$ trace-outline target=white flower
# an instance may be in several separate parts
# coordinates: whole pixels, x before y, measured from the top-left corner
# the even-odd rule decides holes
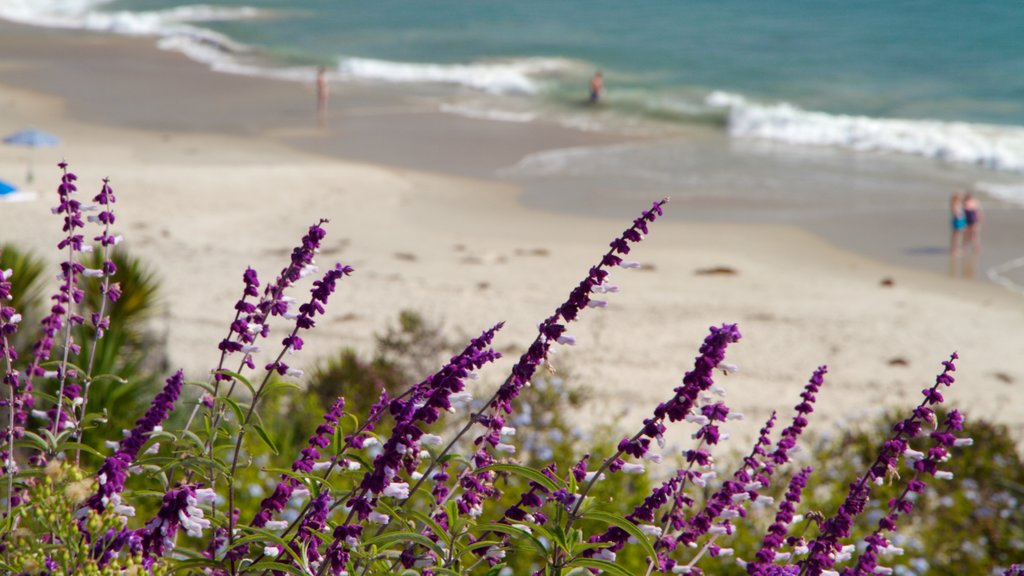
[[[779,561],[785,561],[790,559],[792,555],[790,552],[780,552],[775,555],[774,561],[778,562]]]
[[[13,269],[8,268],[4,270],[0,271],[0,280],[6,281],[7,280],[11,278],[13,274]]]
[[[616,557],[616,553],[606,548],[603,548],[594,554],[593,558],[604,560],[610,562],[615,562]]]
[[[501,436],[516,436],[516,428],[512,427],[503,426],[500,431]]]
[[[717,535],[722,535],[728,533],[728,528],[723,525],[715,525],[708,530],[708,534]]]
[[[743,413],[739,412],[730,412],[728,416],[727,417],[728,420],[742,420],[746,417]]]
[[[513,445],[505,443],[499,443],[495,446],[495,450],[507,453],[515,453],[516,447]]]
[[[954,475],[953,472],[947,471],[936,471],[934,475],[935,479],[949,480],[953,479]]]
[[[618,265],[623,268],[630,269],[640,268],[641,266],[640,262],[630,261],[623,261]]]
[[[642,533],[649,536],[653,536],[656,538],[660,538],[663,532],[661,528],[657,526],[646,524],[639,524],[638,527]]]
[[[587,306],[589,308],[606,308],[608,303],[603,300],[592,299],[588,301]]]
[[[592,292],[599,293],[617,293],[620,289],[618,285],[609,284],[605,282],[601,284],[594,287]]]
[[[734,554],[734,550],[731,548],[720,548],[718,554],[720,557],[724,557],[731,556]]]
[[[265,546],[263,549],[263,555],[269,557],[273,557],[277,556],[280,552],[280,548],[277,546]]]
[[[764,487],[762,483],[758,481],[753,481],[755,482],[750,482],[744,485],[743,489],[746,491],[751,491],[760,489]]]
[[[350,471],[355,471],[361,469],[361,463],[354,461],[349,461],[347,465],[347,469]]]
[[[663,455],[649,451],[643,454],[643,459],[656,463],[660,463],[662,460],[662,456]]]
[[[902,556],[904,553],[904,549],[899,547],[894,546],[890,544],[884,548],[880,550],[883,555],[887,555]]]
[[[291,496],[293,499],[304,500],[310,496],[310,493],[308,489],[304,487],[299,487],[293,491]]]
[[[214,490],[210,488],[202,488],[195,491],[196,495],[196,499],[198,503],[205,504],[213,503],[216,499],[216,494]]]
[[[323,471],[329,469],[333,465],[333,461],[323,461],[321,462],[315,462],[312,467],[312,471],[318,472]]]
[[[924,460],[924,453],[908,448],[903,451],[904,457],[909,460]]]
[[[621,471],[625,473],[632,474],[642,474],[645,470],[643,464],[628,463],[624,463],[622,466]]]
[[[113,450],[117,450],[119,447],[119,442],[117,442],[106,440],[108,441],[104,441],[104,445],[108,448]]]
[[[443,444],[443,438],[440,436],[432,434],[423,434],[420,439],[420,443],[424,445],[433,446],[438,446]]]
[[[571,335],[562,335],[557,338],[557,343],[565,345],[569,345],[571,346],[576,344],[576,337]]]
[[[304,374],[304,371],[300,369],[294,368],[289,367],[286,371],[286,376],[297,378],[301,378]]]
[[[590,482],[594,477],[597,473],[596,471],[590,471],[585,474],[585,481]],[[603,472],[598,478],[598,480],[602,480],[605,479],[605,475]]]
[[[462,407],[468,405],[473,399],[472,395],[468,392],[457,392],[449,395],[449,400],[453,407]]]
[[[92,278],[96,278],[103,277],[104,273],[102,269],[91,269],[87,268],[81,273],[86,277]]]
[[[282,530],[288,527],[289,522],[285,520],[272,520],[265,523],[264,527],[268,530]]]
[[[500,560],[506,557],[506,551],[496,546],[489,548],[488,549],[485,555],[485,557],[496,560]]]
[[[892,568],[883,566],[875,566],[873,570],[873,574],[887,575],[892,574],[893,570]]]
[[[384,488],[383,493],[384,496],[400,498],[407,498],[409,495],[409,487],[408,483],[396,482],[390,484]]]
[[[697,424],[703,426],[709,423],[710,421],[707,417],[701,414],[687,414],[684,419],[688,422]]]
[[[672,573],[677,574],[691,574],[691,567],[684,565],[677,565],[672,568]]]
[[[370,522],[375,523],[381,525],[387,525],[390,521],[390,517],[391,516],[374,511],[370,513],[368,518]]]
[[[746,492],[743,492],[732,495],[731,500],[734,503],[739,503],[750,499],[750,495]]]
[[[113,507],[114,513],[123,516],[130,517],[134,517],[136,512],[134,507],[125,505],[120,505],[120,504]]]
[[[736,365],[729,363],[724,362],[720,362],[717,367],[717,368],[721,370],[726,374],[730,374],[735,373],[739,371],[739,369]]]
[[[260,349],[259,346],[254,344],[246,344],[242,346],[241,351],[245,354],[259,353]]]
[[[22,319],[22,315],[20,314],[13,314],[10,318],[8,322],[11,324],[15,324],[19,323]]]
[[[972,446],[974,442],[972,438],[959,438],[954,441],[954,446],[959,447]]]

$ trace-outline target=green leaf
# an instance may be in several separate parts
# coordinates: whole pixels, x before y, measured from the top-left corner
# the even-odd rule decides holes
[[[78,449],[89,453],[100,458],[105,458],[105,455],[104,455],[94,448],[85,444],[77,442],[69,442],[64,445],[64,448],[67,450]]]
[[[208,382],[194,381],[185,381],[184,384],[187,385],[198,387],[211,394],[214,394],[214,386]]]
[[[608,573],[623,576],[636,576],[624,568],[613,562],[591,558],[577,558],[564,567],[571,568],[577,567],[598,569]]]
[[[254,424],[253,428],[261,439],[273,453],[275,455],[280,455],[279,451],[276,445],[272,439],[263,427],[258,424]]]
[[[245,377],[239,373],[227,370],[221,369],[223,370],[217,370],[214,374],[219,374],[226,375],[242,383],[246,387],[254,397],[256,395],[256,391],[254,387],[250,381]]]
[[[30,431],[26,430],[25,429],[23,439],[27,439],[32,445],[37,446],[40,450],[45,451],[48,449],[47,441],[40,436]]]
[[[494,464],[479,469],[478,471],[487,471],[506,472],[521,476],[537,483],[551,491],[556,491],[560,489],[560,485],[538,471],[528,467],[512,464]]]
[[[452,542],[451,535],[439,524],[434,520],[425,514],[421,512],[413,510],[409,510],[405,512],[408,517],[419,521],[431,530],[438,538],[443,539],[444,543],[448,548],[452,548]]]
[[[98,382],[111,381],[115,383],[122,384],[128,384],[128,380],[114,374],[101,374],[92,377],[91,381],[94,383]]]
[[[657,562],[657,554],[650,542],[648,536],[641,531],[635,524],[620,516],[600,511],[591,511],[584,514],[581,518],[584,520],[591,520],[606,523],[617,527],[625,531],[635,538],[651,560]]]
[[[440,558],[444,558],[444,551],[437,543],[427,537],[417,533],[411,532],[390,532],[370,539],[363,542],[364,547],[379,546],[385,546],[393,543],[397,541],[408,542],[419,544],[431,550]]]
[[[528,539],[542,555],[546,555],[548,551],[544,544],[529,531],[510,525],[493,523],[477,524],[472,529],[473,531],[488,532],[495,532],[504,534],[515,537]]]
[[[231,408],[235,415],[237,420],[237,423],[242,424],[245,420],[244,411],[240,405],[234,400],[230,398],[225,396],[220,396],[217,400],[221,401],[227,404]]]

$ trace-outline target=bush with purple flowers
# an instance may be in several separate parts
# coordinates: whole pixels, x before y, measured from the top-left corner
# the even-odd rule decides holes
[[[241,271],[240,296],[226,319],[217,362],[203,379],[172,370],[149,405],[117,442],[103,442],[103,413],[89,397],[94,383],[118,379],[98,372],[94,352],[111,330],[110,308],[123,296],[110,250],[122,240],[115,230],[115,194],[106,180],[90,203],[81,200],[75,176],[63,165],[55,213],[63,219],[59,284],[46,317],[36,321],[12,306],[18,270],[0,270],[0,372],[3,376],[1,568],[16,574],[301,574],[305,575],[438,574],[693,574],[739,570],[751,575],[888,575],[887,556],[899,551],[893,540],[933,481],[954,481],[948,460],[969,443],[961,412],[941,409],[944,389],[954,384],[956,353],[950,356],[918,405],[892,427],[833,509],[809,515],[803,500],[816,482],[813,468],[789,468],[827,375],[825,366],[813,370],[792,414],[771,414],[753,447],[729,470],[721,446],[728,421],[743,417],[726,405],[722,379],[736,369],[725,360],[742,335],[734,323],[711,327],[683,381],[627,437],[561,463],[519,458],[526,430],[517,430],[522,397],[547,363],[554,347],[576,345],[567,327],[607,306],[615,276],[640,265],[625,259],[650,232],[668,201],[657,201],[616,238],[538,328],[536,336],[499,386],[486,393],[470,382],[500,356],[495,344],[504,323],[485,325],[438,370],[404,386],[395,381],[372,398],[340,396],[322,404],[317,420],[306,423],[301,444],[292,453],[266,417],[284,394],[295,394],[303,372],[287,363],[288,354],[299,353],[338,292],[356,281],[351,266],[316,262],[328,221],[310,225],[279,274],[267,279],[249,267]],[[39,321],[41,336],[28,354],[19,356],[12,343],[21,326]],[[883,486],[893,494],[875,515],[870,533],[854,530]],[[680,453],[665,447],[669,427],[691,429],[693,443]],[[756,538],[757,548],[739,555],[729,541],[739,535]],[[601,486],[646,487],[654,487],[613,499]],[[101,255],[99,265],[87,266],[89,252]],[[761,512],[768,519],[764,525],[747,521]]]

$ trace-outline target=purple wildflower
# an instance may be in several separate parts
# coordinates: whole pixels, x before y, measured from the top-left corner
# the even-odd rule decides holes
[[[783,501],[780,505],[773,523],[769,528],[762,542],[762,546],[756,554],[757,561],[748,563],[746,567],[748,574],[755,576],[768,576],[769,572],[768,566],[775,560],[778,548],[782,545],[788,532],[789,524],[793,521],[797,504],[800,502],[803,490],[806,486],[808,478],[813,469],[807,466],[792,478]]]
[[[182,389],[184,382],[183,374],[180,370],[167,380],[163,389],[154,399],[144,416],[137,420],[136,425],[120,443],[118,451],[104,461],[97,474],[97,478],[99,486],[96,493],[92,495],[86,503],[87,507],[100,512],[104,511],[112,502],[116,506],[120,501],[120,494],[123,490],[129,467],[137,456],[139,451],[155,428],[164,421],[173,409]]]
[[[162,505],[156,516],[147,523],[142,539],[143,557],[162,557],[173,549],[176,536],[179,528],[184,529],[189,536],[196,538],[202,537],[202,531],[210,527],[210,521],[204,518],[204,512],[198,505],[212,503],[217,496],[210,488],[198,488],[194,485],[185,485],[168,491],[164,496]]]
[[[824,522],[818,537],[809,544],[808,558],[800,562],[801,573],[810,576],[819,576],[824,571],[832,568],[835,563],[835,554],[840,548],[839,542],[849,535],[855,519],[863,511],[869,496],[871,483],[884,480],[887,475],[896,470],[898,462],[908,445],[908,439],[918,436],[922,427],[922,422],[935,422],[934,410],[929,406],[940,402],[932,392],[943,385],[949,386],[955,381],[951,374],[956,368],[953,362],[959,357],[954,352],[949,361],[944,362],[944,370],[936,379],[936,383],[923,391],[925,399],[910,416],[893,426],[893,435],[883,445],[875,461],[859,481],[851,484],[847,497],[835,514]]]

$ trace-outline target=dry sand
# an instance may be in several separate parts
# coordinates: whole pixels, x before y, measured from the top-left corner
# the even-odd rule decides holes
[[[551,313],[620,231],[647,205],[613,220],[534,211],[520,206],[515,188],[480,180],[388,168],[301,152],[260,134],[216,133],[162,126],[158,130],[106,125],[75,116],[75,103],[11,85],[0,87],[0,134],[39,125],[64,137],[62,148],[36,151],[38,186],[46,198],[29,203],[0,203],[0,242],[15,242],[54,258],[61,225],[49,211],[58,177],[54,162],[66,157],[79,177],[80,190],[91,195],[108,175],[118,196],[118,225],[130,249],[153,266],[163,281],[164,311],[154,328],[167,331],[171,363],[198,378],[217,360],[216,344],[226,331],[245,267],[252,266],[267,280],[285,264],[288,252],[309,225],[320,217],[331,219],[320,265],[339,260],[356,268],[356,274],[342,282],[323,320],[291,363],[306,368],[342,345],[369,351],[373,335],[408,308],[444,325],[450,334],[471,336],[501,319],[508,323],[497,344],[510,352],[529,344],[537,322]],[[596,392],[596,412],[630,430],[677,385],[711,324],[737,322],[745,337],[728,354],[741,371],[724,379],[730,405],[749,417],[730,426],[734,437],[747,441],[772,409],[788,415],[805,380],[820,363],[831,368],[811,428],[825,434],[835,422],[856,420],[891,407],[917,403],[950,351],[960,352],[958,383],[946,396],[966,413],[1004,422],[1024,439],[1024,299],[994,286],[893,267],[836,249],[810,234],[788,227],[667,222],[658,222],[632,255],[647,265],[645,270],[614,270],[612,280],[623,287],[605,310],[588,310],[568,331],[580,340],[574,348],[561,348],[553,363]],[[24,171],[26,150],[0,146],[0,174],[17,179]],[[510,358],[485,372],[485,380],[498,381],[512,364]],[[737,274],[697,274],[716,267],[732,268]],[[679,428],[673,437],[679,441],[692,431]]]

